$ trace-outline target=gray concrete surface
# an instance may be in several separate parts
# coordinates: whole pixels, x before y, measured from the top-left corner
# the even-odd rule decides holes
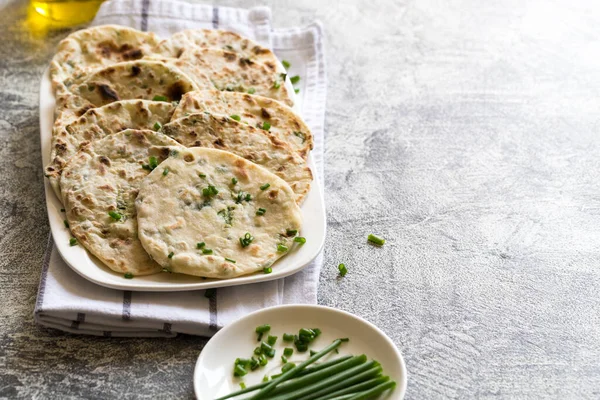
[[[325,24],[329,78],[326,149],[326,195],[329,225],[318,303],[353,312],[380,326],[403,351],[409,371],[408,399],[459,398],[600,398],[600,113],[600,8],[597,1],[544,0],[366,1],[328,2],[315,0],[253,1],[217,2],[228,5],[271,5],[276,26],[294,26],[318,18]],[[67,32],[57,32],[42,40],[34,39],[23,24],[24,2],[5,4],[0,13],[0,130],[2,169],[0,176],[0,398],[191,398],[193,365],[205,341],[184,335],[175,339],[105,339],[73,336],[36,327],[32,317],[43,251],[49,231],[44,203],[38,133],[38,80],[57,42]],[[384,248],[373,248],[364,242],[370,231],[389,239]],[[344,279],[336,279],[336,265],[343,261],[350,271]]]

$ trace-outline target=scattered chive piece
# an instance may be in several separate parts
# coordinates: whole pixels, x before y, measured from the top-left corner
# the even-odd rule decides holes
[[[213,196],[219,193],[219,192],[214,185],[209,184],[207,187],[202,189],[203,196],[208,197]]]
[[[214,289],[207,289],[205,292],[204,296],[207,298],[209,298],[213,297],[213,296],[216,292],[216,290]]]
[[[272,268],[270,267],[265,267],[263,270],[264,274],[268,274],[272,273]]]
[[[247,193],[245,197],[246,202],[247,201],[251,201],[252,199],[252,198],[251,194]]]
[[[279,81],[275,81],[273,86],[275,89],[279,89],[281,85]]]
[[[77,239],[75,238],[71,238],[69,242],[70,246],[74,246],[78,244]]]
[[[268,131],[270,130],[271,126],[271,124],[267,122],[263,122],[263,124],[262,129]]]
[[[165,176],[169,173],[169,168],[167,167],[165,168],[164,169],[162,175]]]
[[[302,140],[302,143],[305,143],[306,139],[306,134],[300,131],[293,131],[294,135],[298,137]]]
[[[300,244],[301,244],[301,245],[306,243],[306,239],[303,237],[299,237],[299,236],[294,238],[294,242],[296,242]]]
[[[266,210],[265,208],[260,208],[256,211],[256,215],[259,216],[261,216],[265,214]]]
[[[283,336],[283,340],[287,342],[289,342],[293,341],[294,337],[294,336],[295,335],[291,334],[284,333]]]
[[[170,252],[168,255],[169,260],[170,259],[174,256],[174,252]]]
[[[385,241],[384,239],[372,234],[369,234],[368,239],[368,241],[379,246],[380,246],[384,245]]]
[[[297,75],[292,77],[291,76],[290,80],[292,84],[295,84],[299,82],[300,80],[300,76]]]
[[[284,347],[284,356],[288,357],[292,356],[293,352],[293,348],[286,347],[285,349]]]
[[[296,235],[298,231],[294,229],[287,229],[286,231],[286,235],[289,236],[294,236]]]
[[[260,185],[260,189],[264,191],[265,190],[269,188],[271,186],[269,185],[271,184],[267,183],[265,184],[261,186]]]
[[[256,347],[254,350],[254,354],[256,355],[260,355],[262,354],[262,350],[261,347]]]
[[[300,91],[300,88],[294,88],[294,91],[297,95]]]
[[[280,252],[284,252],[288,251],[288,247],[282,244],[278,244],[277,247],[277,251]]]
[[[204,248],[202,251],[203,254],[213,254],[213,250],[211,249]]]
[[[310,350],[310,356],[312,356],[316,354],[317,352],[318,351]]]
[[[125,273],[124,276],[125,279],[133,279],[134,275],[131,273]]]
[[[65,212],[65,209],[63,208],[62,207],[60,211],[62,212]]]
[[[203,249],[201,248],[205,247],[205,242],[200,242],[198,243],[197,244],[197,249]]]
[[[153,127],[155,131],[159,131],[162,127],[162,124],[161,123],[157,121],[154,125]]]
[[[248,89],[247,93],[250,94],[254,94],[255,92],[255,88],[251,88],[249,89]]]
[[[121,214],[114,211],[109,211],[108,213],[110,217],[116,221],[117,221],[121,220],[122,216]]]
[[[285,60],[282,60],[282,66],[283,64],[284,68],[289,69],[291,65],[289,61]]]
[[[69,224],[67,220],[63,220],[63,222],[66,228],[69,228]]]
[[[239,239],[241,246],[244,248],[250,245],[254,238],[251,234],[247,232],[243,237]]]
[[[268,374],[267,376],[266,374],[263,378],[263,382],[268,382],[269,380]]]
[[[282,354],[281,359],[284,364],[288,362],[288,360],[286,356],[284,354],[283,356]]]
[[[206,177],[206,175],[202,173],[201,174],[200,172],[199,177],[204,178]]]
[[[315,334],[315,337],[319,336],[322,332],[319,328],[314,328],[312,329]]]
[[[230,118],[235,120],[239,122],[240,120],[241,122],[241,117],[238,115],[231,115]]]
[[[246,386],[244,382],[240,382],[239,386],[240,386],[241,389],[246,389]]]
[[[348,272],[346,267],[345,264],[341,263],[343,264],[339,264],[338,268],[341,276],[344,277],[347,273]]]
[[[268,344],[272,346],[275,345],[276,342],[278,337],[276,336],[269,335],[267,341]]]
[[[154,156],[150,156],[149,159],[149,166],[153,171],[158,165],[158,161],[156,157]]]
[[[264,366],[268,364],[268,361],[264,354],[259,357],[259,364],[260,366]]]
[[[152,100],[155,101],[166,101],[164,102],[168,101],[167,97],[161,95],[157,95],[155,96],[154,96]]]
[[[232,263],[236,263],[236,261],[232,259],[228,258],[224,258],[225,260]]]
[[[234,185],[238,183],[238,179],[234,177],[231,179],[231,183]]]

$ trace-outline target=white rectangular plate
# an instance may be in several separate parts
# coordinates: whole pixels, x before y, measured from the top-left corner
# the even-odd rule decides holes
[[[301,233],[307,240],[303,246],[296,246],[284,257],[275,263],[271,274],[260,273],[229,279],[206,279],[180,274],[161,273],[153,275],[136,277],[132,279],[125,279],[123,275],[114,272],[81,246],[70,246],[69,241],[71,237],[70,232],[64,225],[65,214],[61,212],[62,204],[54,193],[48,181],[45,182],[45,194],[50,226],[55,243],[63,259],[73,270],[86,279],[99,285],[115,289],[137,291],[180,291],[206,289],[262,282],[282,278],[300,271],[318,255],[324,243],[326,227],[326,220],[323,191],[315,172],[311,189],[301,207],[304,221]],[[40,88],[40,127],[42,158],[44,166],[49,163],[55,102],[47,69],[42,78]],[[312,155],[309,155],[308,164],[312,171],[316,171]]]

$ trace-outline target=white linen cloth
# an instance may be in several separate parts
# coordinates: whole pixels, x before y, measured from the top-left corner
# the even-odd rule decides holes
[[[280,304],[301,303],[316,304],[318,279],[322,260],[321,254],[304,270],[290,277],[269,282],[218,289],[210,298],[205,297],[205,291],[171,292],[138,292],[114,290],[91,283],[71,270],[61,258],[50,236],[43,264],[42,273],[35,310],[35,320],[42,325],[73,333],[110,336],[169,337],[181,333],[210,336],[222,327],[246,314],[259,309]],[[305,27],[280,30],[271,30],[271,9],[264,7],[241,9],[189,3],[176,0],[110,0],[102,5],[92,25],[117,24],[154,32],[165,38],[178,31],[190,28],[214,28],[230,30],[251,38],[274,51],[279,58],[291,61],[290,74],[300,76],[298,100],[302,115],[315,137],[313,154],[319,179],[323,183],[323,149],[326,82],[321,25],[317,22]]]

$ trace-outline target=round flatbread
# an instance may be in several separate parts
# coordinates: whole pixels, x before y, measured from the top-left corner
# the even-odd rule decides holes
[[[261,96],[232,92],[221,92],[213,90],[211,91],[197,91],[186,93],[182,98],[172,117],[174,120],[193,113],[204,112],[229,116],[236,115],[240,117],[240,121],[255,127],[263,128],[267,122],[270,126],[269,132],[288,144],[299,153],[302,158],[306,159],[309,151],[313,148],[313,137],[311,131],[301,118],[290,108],[275,100]]]
[[[77,78],[94,69],[120,62],[135,60],[151,54],[159,42],[159,38],[154,33],[138,31],[134,29],[116,25],[104,25],[77,31],[71,34],[60,42],[57,51],[50,64],[50,75],[55,91],[64,89],[62,83],[67,79]]]
[[[161,133],[145,130],[126,130],[108,136],[85,147],[74,156],[64,169],[60,181],[67,219],[73,236],[89,251],[116,272],[137,275],[145,275],[159,272],[163,269],[150,258],[141,245],[138,236],[135,201],[141,181],[148,175],[150,170],[167,158],[183,149],[173,140]]]
[[[225,116],[217,116],[205,113],[189,115],[171,122],[163,127],[163,133],[188,147],[204,147],[225,150],[258,164],[275,174],[287,182],[294,192],[297,203],[300,204],[309,190],[312,179],[312,174],[305,161],[287,144],[264,130],[255,128]]]
[[[60,198],[59,178],[63,168],[73,155],[83,146],[108,135],[127,129],[146,129],[157,130],[162,125],[168,123],[175,107],[172,103],[146,100],[124,100],[111,103],[101,107],[91,109],[76,120],[57,132],[53,135],[52,142],[50,163],[45,167],[45,173],[56,194]]]
[[[260,166],[228,152],[204,148],[190,148],[167,160],[144,180],[136,200],[140,241],[151,257],[169,271],[212,278],[230,278],[251,273],[269,267],[292,248],[294,235],[301,229],[301,213],[292,190],[284,181]]]
[[[161,41],[157,47],[156,53],[164,54],[169,57],[179,58],[185,50],[194,46],[202,48],[214,48],[236,53],[253,61],[263,63],[267,68],[273,72],[285,73],[285,69],[281,65],[272,51],[245,37],[233,32],[223,30],[211,29],[191,29],[178,32],[174,34],[168,39]]]
[[[193,47],[185,50],[178,59],[189,62],[200,67],[219,91],[250,92],[277,100],[289,105],[294,105],[285,84],[286,74],[273,71],[261,63],[239,55],[235,53],[218,49]]]

